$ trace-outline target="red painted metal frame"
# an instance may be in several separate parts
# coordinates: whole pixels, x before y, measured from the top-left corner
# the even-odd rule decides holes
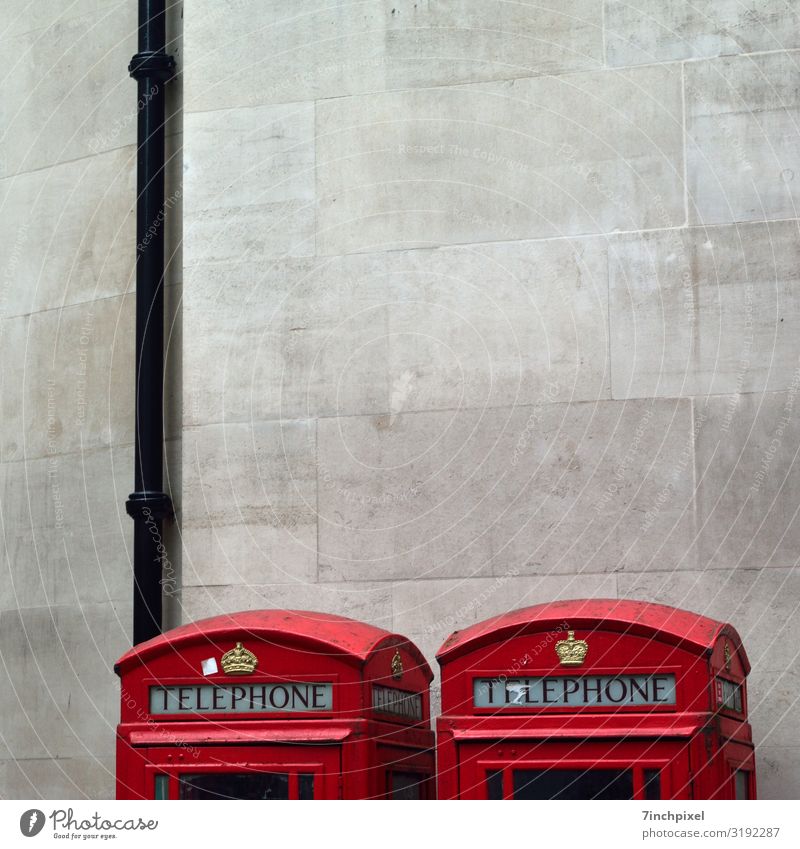
[[[335,776],[322,780],[324,798],[381,798],[386,792],[387,774],[393,769],[426,775],[424,794],[434,795],[434,737],[430,728],[429,691],[432,671],[415,645],[403,637],[345,617],[302,611],[269,610],[238,613],[205,620],[175,629],[132,649],[114,666],[121,679],[121,719],[117,732],[117,798],[154,798],[154,767],[173,775],[193,769],[202,761],[204,770],[235,772],[248,764],[276,770],[279,764],[293,764],[300,772],[316,764],[325,764],[325,776],[336,762]],[[332,708],[323,712],[150,714],[148,687],[162,685],[281,683],[320,680],[333,684]],[[422,719],[390,715],[372,709],[372,687],[378,685],[421,694]],[[252,675],[228,676],[221,670],[208,676],[201,673],[201,661],[212,656],[218,660],[239,641],[256,654],[259,662]],[[398,674],[391,661],[399,654],[403,671]]]
[[[737,631],[731,626],[685,610],[639,601],[611,599],[581,599],[534,606],[481,622],[448,637],[438,654],[442,677],[442,714],[437,723],[438,798],[485,798],[483,763],[504,764],[506,783],[515,765],[524,762],[566,767],[576,764],[607,765],[624,751],[623,760],[641,766],[652,760],[668,766],[669,775],[662,782],[662,792],[673,798],[733,798],[735,769],[745,769],[755,798],[755,778],[751,730],[747,718],[746,676],[751,668]],[[476,708],[473,704],[473,679],[654,673],[669,672],[676,674],[676,704],[652,706],[545,706]],[[563,667],[554,646],[570,629],[590,645],[581,667]],[[743,713],[728,711],[717,703],[716,678],[723,677],[742,686]],[[634,792],[642,792],[639,779]]]

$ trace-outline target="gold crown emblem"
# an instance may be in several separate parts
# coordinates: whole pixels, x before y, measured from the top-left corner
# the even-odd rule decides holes
[[[237,642],[234,648],[222,655],[221,664],[223,670],[226,674],[235,675],[248,674],[253,672],[258,664],[258,659],[253,653],[243,647],[242,642]]]
[[[576,640],[574,631],[568,631],[567,639],[558,641],[555,645],[555,650],[560,660],[561,665],[568,666],[579,666],[583,664],[588,650],[588,645],[586,641],[582,640]]]
[[[391,664],[392,675],[394,679],[400,679],[403,674],[403,665],[401,656],[398,650],[396,651],[392,659]]]

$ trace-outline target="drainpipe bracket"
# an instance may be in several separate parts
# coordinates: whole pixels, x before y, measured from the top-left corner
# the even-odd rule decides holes
[[[130,494],[126,503],[126,512],[135,520],[150,519],[161,520],[170,518],[175,514],[170,497],[163,492],[149,491],[141,491]]]
[[[133,56],[128,67],[129,75],[137,80],[148,78],[160,80],[165,82],[172,78],[175,72],[176,65],[174,57],[163,51],[142,51]]]

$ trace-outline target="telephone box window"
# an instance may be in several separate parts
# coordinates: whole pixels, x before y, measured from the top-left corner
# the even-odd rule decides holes
[[[420,774],[411,772],[403,772],[393,771],[390,778],[391,784],[391,798],[398,800],[417,800],[421,799],[421,785],[423,778]]]
[[[298,775],[298,798],[301,800],[314,800],[314,777],[313,773],[304,773]]]
[[[736,800],[746,800],[750,798],[749,788],[750,784],[749,779],[749,772],[742,770],[738,770],[735,774],[735,796]]]
[[[488,770],[486,774],[486,791],[488,800],[503,800],[503,774],[502,770]]]
[[[657,800],[661,799],[661,771],[658,769],[644,769],[643,773],[644,785],[644,798],[647,800]]]
[[[580,770],[552,769],[513,770],[513,798],[524,800],[586,800],[591,799],[610,800],[633,799],[633,770],[595,769]]]
[[[169,776],[165,775],[155,775],[154,799],[159,800],[167,800],[169,797],[168,793],[169,781]]]
[[[289,800],[289,775],[284,773],[208,773],[206,774],[186,775],[180,776],[180,787],[179,798],[191,800],[204,799],[271,800]]]

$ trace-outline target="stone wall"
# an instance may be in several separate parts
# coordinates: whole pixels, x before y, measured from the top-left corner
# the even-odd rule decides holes
[[[134,315],[136,86],[126,67],[136,48],[137,4],[118,0],[78,0],[74,3],[9,0],[4,4],[0,54],[4,77],[0,113],[0,205],[4,246],[0,255],[0,679],[0,798],[114,798],[114,730],[119,715],[119,685],[112,664],[130,646],[132,582],[130,555],[133,528],[123,503],[133,487]],[[172,455],[179,451],[179,398],[170,398]],[[174,317],[179,294],[180,260],[173,264],[167,301]],[[178,122],[170,126],[170,151],[179,150]],[[169,224],[171,244],[179,241],[179,219]],[[178,8],[170,28],[180,30]]]
[[[317,0],[287,3],[204,0],[187,15],[185,112],[184,589],[186,619],[260,605],[322,609],[362,618],[417,639],[430,659],[450,630],[507,609],[561,597],[626,596],[672,603],[735,622],[745,639],[754,665],[751,692],[762,796],[800,796],[793,659],[800,628],[796,552],[800,541],[796,395],[800,379],[797,215],[798,13],[782,0],[761,3],[569,0],[560,4],[375,0],[336,6]]]
[[[182,593],[168,605],[168,623],[262,605],[320,609],[361,618],[415,638],[430,659],[450,631],[504,610],[561,597],[616,596],[658,600],[734,622],[754,662],[750,693],[762,797],[800,797],[795,645],[800,637],[796,396],[800,380],[796,179],[800,14],[783,0],[747,5],[727,0],[563,0],[558,4],[488,0],[361,0],[336,6],[319,0],[195,0],[185,16],[184,119],[170,124],[172,219],[169,312],[168,482],[180,513],[167,541]],[[132,482],[135,87],[125,68],[135,48],[135,3],[106,0],[35,4],[11,0],[0,48],[8,75],[0,108],[0,193],[5,249],[0,260],[0,657],[0,796],[111,797],[118,687],[111,665],[130,643],[130,522],[123,507]],[[176,37],[182,24],[179,4],[170,23]]]

